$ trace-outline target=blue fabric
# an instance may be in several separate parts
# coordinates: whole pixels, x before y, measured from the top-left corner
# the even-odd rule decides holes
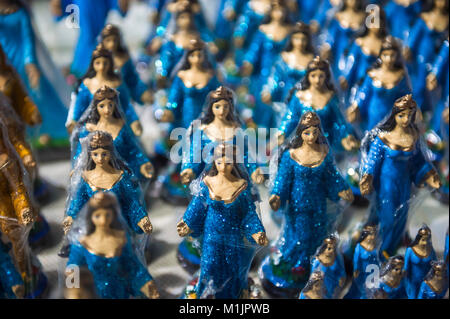
[[[432,290],[428,284],[425,281],[421,284],[419,293],[417,299],[444,299],[445,296],[448,289],[448,280],[446,286],[441,293],[437,293]]]
[[[402,40],[407,39],[411,28],[413,24],[419,16],[422,10],[422,1],[420,0],[406,7],[398,4],[393,1],[389,1],[384,7],[391,35]]]
[[[127,88],[132,99],[139,104],[143,104],[141,98],[144,92],[148,89],[146,85],[142,82],[136,70],[136,68],[131,58],[129,58],[125,64],[124,64],[120,70],[121,76]]]
[[[398,287],[393,288],[388,285],[382,281],[380,284],[380,289],[384,291],[387,295],[387,299],[406,299],[407,297],[405,287],[405,281],[402,279]]]
[[[203,293],[211,294],[209,288],[213,289],[212,293],[216,299],[234,299],[239,298],[243,290],[247,288],[247,276],[251,261],[248,255],[249,251],[249,245],[247,241],[255,245],[252,235],[259,232],[266,232],[256,212],[256,208],[248,189],[242,191],[234,201],[228,204],[224,202],[211,199],[209,190],[205,183],[200,182],[200,192],[194,196],[185,213],[183,219],[193,232],[192,236],[197,237],[202,236],[201,241],[202,250],[199,281],[196,287],[197,297],[204,297]]]
[[[322,2],[329,2],[327,1],[321,1],[301,0],[297,0],[298,8],[298,19],[296,19],[296,21],[298,20],[308,24],[313,20],[314,16],[318,13],[319,9],[322,4]]]
[[[22,278],[17,271],[9,254],[6,245],[0,241],[0,299],[14,299],[16,298],[11,288],[18,285],[24,285]]]
[[[344,263],[342,256],[338,252],[336,258],[332,265],[326,266],[323,264],[316,258],[313,260],[311,268],[311,272],[319,271],[324,273],[324,281],[326,292],[327,299],[337,299],[342,287],[339,286],[339,281],[346,278]]]
[[[431,268],[431,262],[436,260],[436,255],[434,249],[433,249],[428,257],[424,258],[417,256],[411,247],[408,247],[406,251],[405,258],[405,263],[404,268],[406,275],[405,282],[405,286],[408,298],[409,299],[417,299],[420,287],[425,277]]]
[[[219,13],[216,22],[215,29],[215,33],[216,37],[220,39],[229,40],[232,36],[236,22],[236,20],[232,21],[230,21],[226,18],[224,13],[229,9],[233,9],[236,15],[236,19],[240,16],[243,10],[244,6],[249,0],[220,0]]]

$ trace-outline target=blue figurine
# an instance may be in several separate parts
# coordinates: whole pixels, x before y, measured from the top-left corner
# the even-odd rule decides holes
[[[119,99],[117,91],[106,86],[99,89],[94,95],[91,106],[88,109],[78,123],[75,132],[72,136],[72,161],[74,164],[82,152],[82,140],[92,132],[101,130],[110,134],[114,141],[114,145],[119,155],[126,163],[133,173],[143,185],[153,177],[153,167],[149,159],[142,149],[139,142],[126,123],[121,111]]]
[[[382,294],[384,299],[406,299],[407,297],[405,288],[404,271],[403,269],[404,265],[404,258],[401,256],[393,256],[395,257],[390,257],[386,264],[382,270],[379,285],[381,286],[377,290]]]
[[[320,1],[300,0],[296,0],[298,8],[298,12],[299,20],[305,23],[310,23],[319,11],[323,2],[330,2],[328,1]]]
[[[407,249],[405,255],[405,264],[404,268],[405,272],[406,288],[408,299],[417,299],[421,284],[428,273],[430,271],[432,262],[436,260],[436,255],[432,245],[431,236],[431,231],[426,225],[420,228],[416,237],[412,244]]]
[[[404,1],[390,0],[384,5],[384,9],[386,13],[388,21],[390,33],[393,36],[401,40],[407,39],[410,32],[411,28],[421,13],[424,2],[423,0],[410,0]]]
[[[57,147],[68,146],[68,136],[64,126],[64,119],[67,115],[67,109],[70,91],[62,76],[55,66],[43,44],[37,36],[37,32],[33,29],[31,11],[22,1],[14,0],[1,0],[2,7],[0,14],[0,43],[9,61],[19,74],[29,96],[37,106],[42,116],[42,122],[39,132],[41,138],[33,140],[33,144],[38,147],[52,146]]]
[[[339,99],[336,91],[333,85],[329,65],[327,61],[317,57],[308,64],[306,74],[299,84],[293,89],[289,98],[288,110],[285,114],[279,129],[279,144],[285,141],[293,132],[302,114],[306,112],[316,112],[320,118],[323,130],[333,151],[340,151],[343,149],[350,151],[359,148],[359,143],[354,136],[352,127],[346,121],[339,108]]]
[[[24,294],[24,284],[21,276],[18,272],[15,267],[12,259],[8,252],[8,248],[0,239],[0,299],[9,299],[22,298]]]
[[[345,296],[345,299],[368,299],[367,291],[372,287],[368,287],[367,283],[369,275],[373,274],[374,269],[380,266],[378,255],[377,238],[377,227],[373,225],[366,225],[363,229],[353,254],[353,282],[348,292]]]
[[[448,274],[448,270],[444,261],[435,261],[431,263],[431,268],[421,285],[420,288],[417,299],[444,299],[448,290],[449,285]]]
[[[97,45],[97,39],[105,25],[109,13],[114,10],[118,12],[123,16],[127,13],[129,5],[129,0],[99,0],[95,1],[89,0],[52,0],[53,4],[53,14],[58,20],[69,15],[78,14],[79,27],[80,33],[75,49],[73,61],[71,67],[71,72],[75,77],[80,78],[85,74],[89,67],[91,54],[95,49]],[[72,6],[76,6],[76,9]]]
[[[346,275],[344,263],[342,255],[338,252],[338,240],[333,234],[324,239],[323,243],[318,249],[311,266],[311,272],[315,272],[319,271],[323,273],[327,299],[338,299],[346,280]]]
[[[449,263],[449,230],[447,229],[445,240],[444,254],[443,258],[445,263],[446,263],[447,267],[447,273],[448,275],[449,267],[448,269]]]
[[[422,111],[431,111],[431,104],[429,93],[426,88],[426,83],[425,79],[438,53],[442,43],[447,38],[448,32],[448,24],[449,4],[448,0],[432,0],[433,5],[431,9],[422,13],[413,26],[409,35],[405,42],[405,57],[407,61],[408,70],[411,77],[413,92],[415,98]]]
[[[251,262],[249,254],[255,244],[265,246],[269,243],[266,237],[265,230],[257,213],[255,204],[249,188],[249,183],[243,178],[236,160],[236,149],[229,145],[224,145],[215,149],[213,164],[205,177],[200,180],[198,193],[192,199],[182,219],[177,225],[178,234],[183,237],[189,234],[194,237],[201,237],[201,249],[202,249],[199,279],[195,289],[196,298],[236,299],[240,298],[248,287],[247,275]]]
[[[128,167],[118,156],[115,149],[112,136],[108,133],[100,131],[96,131],[88,135],[83,145],[83,150],[78,159],[74,169],[74,175],[72,176],[71,187],[66,209],[66,217],[63,223],[66,231],[70,228],[74,220],[76,220],[81,210],[91,197],[98,192],[110,192],[116,195],[122,211],[122,214],[129,228],[138,234],[147,233],[152,233],[152,226],[148,217],[145,207],[141,202],[140,188],[134,180],[134,176]]]
[[[142,132],[142,128],[139,119],[130,102],[129,92],[124,81],[122,79],[121,75],[114,72],[114,61],[111,51],[106,50],[101,43],[93,53],[88,71],[83,78],[75,96],[69,112],[66,124],[70,133],[88,108],[96,91],[105,85],[115,89],[119,92],[120,103],[123,109],[126,120],[135,135],[140,136]]]
[[[361,168],[360,190],[363,196],[375,192],[370,215],[369,222],[379,223],[381,238],[381,256],[387,259],[395,253],[404,235],[408,218],[409,204],[413,184],[418,185],[427,184],[434,188],[439,188],[441,184],[437,173],[424,154],[424,150],[419,139],[420,134],[415,121],[418,108],[411,95],[407,95],[394,102],[391,114],[372,131],[367,134],[362,149],[364,153]]]
[[[372,67],[368,69],[361,86],[357,90],[355,99],[347,110],[347,120],[351,123],[358,123],[362,132],[369,131],[388,115],[394,102],[399,98],[412,92],[407,72],[402,60],[401,45],[393,38],[388,36],[383,43],[377,60]]]
[[[321,3],[320,4],[317,10],[315,15],[311,17],[310,24],[315,33],[326,30],[331,20],[339,8],[343,0],[322,0],[317,2]]]
[[[103,299],[127,299],[131,297],[145,297],[154,299],[159,297],[155,283],[145,266],[141,263],[133,249],[131,238],[127,233],[125,224],[120,223],[120,210],[116,198],[112,195],[100,192],[95,194],[88,202],[82,226],[74,227],[79,233],[77,238],[72,238],[69,258],[66,273],[70,274],[71,267],[87,267],[93,277],[96,290],[96,295]]]
[[[324,273],[320,272],[321,271],[318,271],[311,273],[310,277],[304,288],[302,290],[300,294],[298,299],[327,299],[326,288],[325,289],[324,277]]]
[[[322,131],[318,115],[312,112],[306,112],[302,117],[296,130],[295,136],[289,143],[281,158],[269,201],[271,207],[275,212],[282,206],[285,220],[281,235],[275,243],[271,254],[264,260],[260,271],[264,287],[271,293],[283,296],[295,294],[304,286],[309,275],[310,259],[327,235],[333,229],[332,220],[332,215],[336,213],[334,206],[327,204],[329,200],[337,203],[341,198],[349,202],[353,201],[353,194],[335,166],[333,157]]]

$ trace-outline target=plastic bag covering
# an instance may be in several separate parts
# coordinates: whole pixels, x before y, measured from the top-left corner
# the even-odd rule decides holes
[[[39,279],[41,274],[39,271],[40,264],[34,258],[28,245],[28,237],[34,221],[36,217],[36,206],[30,195],[32,190],[29,176],[22,162],[20,157],[15,150],[8,135],[8,128],[0,117],[0,229],[5,238],[11,243],[11,254],[13,257],[16,268],[25,284],[25,297],[35,297],[41,293],[39,289],[43,288]]]
[[[110,192],[116,195],[120,205],[122,214],[128,225],[135,233],[140,234],[144,232],[138,224],[148,217],[145,206],[142,200],[142,193],[131,170],[125,163],[117,152],[110,134],[105,132],[96,131],[91,133],[85,138],[81,139],[82,151],[75,163],[69,188],[69,193],[66,204],[66,216],[70,217],[75,220],[83,207],[94,194],[98,192]],[[107,165],[106,168],[112,170],[116,176],[115,182],[107,186],[99,184],[99,180],[88,180],[86,176],[89,172],[92,172],[97,169],[100,177],[108,177],[108,173],[104,171],[101,165]],[[96,149],[101,149],[105,150],[109,159],[108,163],[99,164],[98,169],[92,154]]]
[[[381,272],[380,277],[379,287],[369,290],[368,294],[371,299],[405,299],[407,298],[405,286],[404,269],[403,271],[404,263],[404,258],[399,255],[390,257],[383,267]]]
[[[395,254],[403,239],[407,228],[408,219],[417,206],[426,196],[428,191],[417,193],[415,187],[421,187],[435,175],[435,169],[429,161],[428,150],[420,137],[416,122],[417,105],[410,95],[406,95],[395,102],[390,114],[373,129],[367,133],[363,140],[361,150],[361,180],[360,185],[361,189],[369,187],[369,192],[373,193],[370,198],[371,205],[368,222],[372,224],[379,224],[382,243],[381,245],[382,261]],[[411,133],[415,140],[410,148],[403,148],[388,140],[391,133],[400,131],[400,125],[405,125],[405,130]],[[401,124],[402,116],[409,120]]]
[[[312,272],[307,282],[301,292],[299,296],[299,299],[327,299],[327,297],[324,279],[324,275],[321,271]]]
[[[144,265],[146,265],[143,250],[133,245],[132,233],[122,216],[118,200],[113,193],[96,193],[82,209],[68,234],[68,238],[71,248],[67,266],[70,270],[74,266],[87,268],[93,277],[96,295],[101,298],[123,299],[133,297],[143,297],[141,289],[145,284],[153,279]],[[107,240],[98,240],[99,236],[106,236]],[[80,290],[90,289],[79,285]],[[66,285],[70,285],[71,281],[65,280]],[[64,288],[72,288],[71,285]],[[105,250],[110,251],[108,255]]]
[[[275,294],[286,297],[296,295],[304,287],[310,272],[310,259],[327,235],[336,229],[335,224],[338,216],[349,204],[354,199],[351,190],[337,169],[330,147],[324,135],[318,114],[311,112],[306,112],[301,118],[294,134],[281,147],[271,160],[271,179],[270,183],[271,193],[269,200],[272,209],[280,212],[282,219],[282,229],[278,239],[273,242],[270,255],[265,258],[260,270],[260,275],[266,288]]]
[[[248,287],[248,272],[253,258],[257,250],[257,244],[266,245],[267,241],[259,212],[259,205],[251,194],[251,186],[244,177],[243,168],[236,161],[236,149],[229,145],[223,144],[223,147],[217,148],[214,154],[214,165],[197,179],[191,183],[193,197],[178,227],[179,234],[183,236],[190,235],[200,239],[202,249],[200,267],[200,275],[193,294],[189,298],[206,298],[211,297],[219,299],[230,298],[234,299],[244,296]],[[235,189],[231,194],[230,189]]]
[[[126,163],[132,171],[135,177],[137,177],[141,182],[145,182],[147,178],[141,173],[141,166],[151,162],[143,150],[138,139],[137,139],[128,125],[121,106],[119,98],[119,94],[117,90],[105,86],[97,90],[88,108],[83,114],[76,126],[72,134],[71,139],[72,150],[71,151],[72,167],[82,151],[80,140],[84,138],[91,133],[102,119],[98,109],[98,103],[108,98],[113,101],[112,117],[106,118],[103,123],[110,123],[115,124],[114,122],[120,121],[122,126],[118,132],[112,132],[116,134],[113,136],[114,144],[118,154]]]

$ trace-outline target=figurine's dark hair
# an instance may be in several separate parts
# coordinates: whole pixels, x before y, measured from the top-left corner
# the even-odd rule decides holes
[[[422,8],[422,12],[427,12],[432,11],[435,7],[435,1],[437,0],[425,0],[423,1],[424,3]],[[444,14],[445,12],[448,16],[449,10],[449,0],[445,0],[446,4],[444,10]],[[447,28],[448,30],[448,25]]]
[[[316,272],[311,273],[310,277],[302,290],[303,295],[311,290],[312,290],[317,283],[322,283],[321,290],[321,294],[322,296],[326,296],[326,288],[324,282],[324,275],[323,273],[319,271],[314,271]]]
[[[377,231],[377,225],[373,224],[368,224],[364,226],[359,238],[357,242],[358,243],[360,243],[365,240],[368,236],[369,235],[375,232],[376,235]]]
[[[110,210],[113,214],[113,219],[110,226],[111,229],[120,230],[124,229],[121,224],[119,220],[119,216],[118,205],[116,199],[111,195],[107,193],[102,193],[105,200],[99,201],[93,205],[92,203],[91,205],[92,199],[88,204],[86,219],[86,226],[87,228],[86,235],[90,235],[95,231],[96,227],[92,221],[92,217],[93,213],[99,209],[103,209]]]
[[[335,248],[335,252],[337,252],[338,240],[336,236],[334,235],[329,235],[324,239],[322,243],[317,250],[316,254],[314,255],[317,257],[319,256],[325,251],[329,244],[333,244]]]
[[[357,0],[356,6],[356,10],[360,11],[364,11],[364,9],[366,2],[365,0]],[[339,11],[343,11],[347,9],[347,5],[346,0],[343,0],[339,9]]]
[[[413,247],[417,245],[422,238],[422,237],[427,236],[429,236],[429,245],[431,245],[431,239],[432,233],[431,235],[431,230],[428,226],[424,224],[418,231],[414,240],[410,245],[410,247]]]
[[[118,43],[117,52],[120,54],[127,54],[128,56],[128,50],[125,45],[122,36],[120,29],[115,25],[111,24],[107,24],[103,29],[100,36],[101,36],[102,43],[104,39],[110,36],[115,36],[117,39]]]
[[[282,8],[284,12],[284,15],[283,24],[288,24],[290,25],[292,23],[290,17],[288,9],[284,3],[282,2],[284,1],[279,1],[277,2],[273,2],[277,4],[272,4],[270,11],[266,14],[261,23],[261,25],[268,24],[272,22],[272,19],[271,14],[273,10],[275,7]]]
[[[318,144],[327,144],[327,141],[325,136],[324,135],[320,122],[311,122],[305,121],[306,118],[312,114],[313,114],[318,118],[317,114],[313,112],[307,112],[303,114],[295,131],[295,137],[288,143],[287,148],[288,149],[293,149],[301,147],[303,144],[303,140],[302,135],[303,131],[313,126],[318,128],[320,132],[320,134],[316,142]]]
[[[211,63],[208,58],[208,52],[205,46],[204,48],[200,49],[201,48],[196,48],[190,49],[185,51],[181,60],[180,61],[180,67],[175,70],[176,73],[181,70],[188,70],[192,67],[189,61],[189,56],[193,53],[197,51],[199,51],[203,53],[204,59],[202,65],[201,63],[201,68],[205,70],[213,70],[213,67]]]
[[[392,271],[396,265],[400,263],[404,264],[404,257],[399,255],[391,257],[390,257],[383,269],[382,268],[381,277],[382,277],[386,275]]]
[[[80,83],[81,84],[83,80],[88,78],[90,79],[95,77],[96,76],[96,72],[94,68],[94,63],[96,59],[101,58],[105,58],[109,61],[110,67],[109,65],[109,70],[107,72],[107,77],[110,79],[116,80],[120,80],[121,79],[120,75],[115,72],[114,67],[114,61],[112,53],[108,50],[105,49],[102,44],[99,44],[92,54],[90,63],[87,71],[83,77],[81,78]]]
[[[395,118],[396,115],[406,109],[398,107],[394,103],[394,105],[390,114],[379,127],[380,130],[383,131],[389,132],[393,130],[396,126],[397,124]],[[414,109],[413,112],[411,119],[410,127],[411,127],[417,132],[419,132],[419,130],[416,124],[415,125],[416,115],[417,109]]]
[[[425,275],[424,281],[428,281],[434,278],[436,271],[438,268],[440,269],[443,276],[443,280],[444,282],[448,282],[447,270],[447,266],[445,261],[441,260],[437,260],[439,261],[432,261],[431,263],[431,267],[429,271],[426,276]]]
[[[224,100],[228,103],[229,107],[229,111],[226,120],[233,123],[239,123],[239,119],[235,116],[235,108],[233,96],[217,96],[215,91],[213,91],[208,94],[206,106],[204,113],[201,118],[201,123],[207,125],[214,121],[215,117],[212,108],[214,104],[220,101]]]
[[[306,36],[307,40],[308,43],[305,51],[308,53],[315,54],[315,50],[313,44],[312,35],[309,26],[300,22],[296,24],[300,26],[298,28],[294,28],[293,32],[291,34],[287,45],[284,51],[289,52],[291,52],[293,49],[292,39],[293,35],[298,34],[302,34]]]
[[[242,178],[245,176],[242,172],[237,164],[237,151],[236,147],[229,144],[218,144],[214,149],[214,159],[217,159],[221,157],[229,155],[229,151],[227,151],[227,149],[232,148],[233,158],[232,157],[233,164],[232,175],[236,177],[237,178]],[[218,173],[217,166],[216,168],[215,160],[213,160],[211,167],[206,175],[211,176],[216,176]]]
[[[406,70],[405,67],[402,54],[402,49],[401,45],[395,38],[391,36],[387,36],[384,40],[376,61],[373,64],[369,69],[369,70],[376,69],[380,68],[382,64],[381,58],[381,54],[385,51],[391,50],[396,52],[397,54],[397,58],[395,62],[394,63],[394,68],[397,70],[403,69]]]

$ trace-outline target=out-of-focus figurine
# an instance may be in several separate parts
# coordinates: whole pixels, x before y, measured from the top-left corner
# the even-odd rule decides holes
[[[363,156],[360,185],[361,195],[367,195],[375,191],[375,197],[373,201],[369,221],[379,223],[382,240],[380,252],[384,258],[394,255],[404,235],[408,218],[409,204],[411,197],[411,190],[413,185],[420,186],[426,183],[433,188],[439,188],[441,184],[437,173],[424,154],[424,150],[419,140],[420,134],[416,124],[417,105],[410,94],[396,100],[394,104],[390,115],[365,137],[366,141],[362,148]]]
[[[200,181],[198,192],[194,196],[177,228],[179,235],[183,237],[190,234],[195,237],[202,236],[201,243],[202,254],[199,280],[195,289],[195,298],[202,298],[214,297],[218,299],[229,298],[235,299],[240,297],[248,287],[248,281],[247,276],[251,261],[249,252],[253,252],[252,246],[256,244],[266,246],[268,242],[263,225],[257,213],[255,204],[249,188],[249,183],[244,179],[236,160],[236,149],[228,144],[222,147],[217,147],[214,154],[214,162],[207,174]]]
[[[96,293],[100,298],[115,299],[124,299],[142,296],[153,299],[160,298],[154,280],[133,250],[131,237],[127,232],[126,223],[121,221],[119,204],[114,196],[108,193],[98,192],[88,202],[83,222],[77,226],[77,238],[72,239],[69,259],[67,263],[66,275],[70,276],[73,271],[73,266],[81,267],[86,266],[92,274],[96,289]]]
[[[401,256],[395,256],[389,258],[389,259],[384,267],[381,272],[380,283],[380,288],[376,289],[381,291],[379,292],[385,297],[382,299],[406,299],[407,297],[405,288],[404,271],[403,269],[404,265],[404,258]]]
[[[23,115],[28,114],[27,123],[39,124],[42,118],[42,122],[39,131],[39,138],[34,138],[32,142],[37,147],[49,146],[54,147],[67,147],[69,143],[63,123],[67,115],[67,107],[69,103],[70,90],[59,71],[53,63],[47,50],[42,43],[33,27],[31,13],[27,5],[17,0],[0,0],[0,43],[7,58],[19,75],[31,100],[37,105],[41,114],[41,118],[38,117],[31,101],[26,100],[22,110]]]
[[[346,276],[343,258],[338,249],[338,240],[333,234],[324,239],[323,243],[318,249],[311,266],[311,272],[315,272],[319,271],[323,273],[327,299],[338,299],[346,281]]]
[[[22,298],[25,292],[24,288],[24,284],[21,276],[18,272],[11,257],[8,252],[8,247],[0,240],[0,299],[9,299]]]
[[[335,166],[333,157],[322,131],[318,115],[312,112],[306,112],[301,118],[294,137],[289,143],[281,158],[269,201],[271,208],[276,211],[283,206],[284,220],[283,232],[273,246],[271,254],[264,260],[260,271],[264,286],[270,293],[278,295],[296,295],[304,286],[309,275],[310,259],[333,227],[330,221],[330,208],[327,204],[328,199],[337,203],[341,198],[349,202],[353,201],[353,194]]]
[[[71,73],[78,78],[83,77],[89,67],[89,63],[91,55],[97,44],[97,39],[105,25],[109,13],[114,10],[118,12],[123,16],[127,13],[130,0],[100,0],[96,1],[86,0],[51,0],[50,8],[52,13],[58,20],[74,14],[78,14],[78,20],[80,33],[75,50],[73,60],[71,67]]]
[[[444,251],[443,259],[447,266],[447,274],[448,276],[449,268],[448,270],[449,262],[449,230],[447,229],[445,240],[445,244]]]
[[[421,285],[417,298],[418,299],[443,299],[445,296],[449,287],[448,272],[446,265],[444,261],[435,261],[431,263],[431,268]]]
[[[127,122],[135,135],[140,136],[142,132],[142,128],[137,115],[130,102],[129,92],[120,74],[114,72],[115,67],[112,53],[101,44],[93,51],[90,64],[87,72],[82,79],[76,95],[74,97],[75,100],[70,109],[66,124],[70,133],[88,108],[96,91],[105,85],[115,89],[119,92],[120,102],[126,117]]]
[[[422,10],[425,1],[421,0],[392,0],[387,2],[384,6],[386,13],[389,25],[390,34],[395,37],[401,40],[405,40],[408,36],[411,28],[419,16]]]
[[[380,265],[378,254],[377,227],[374,225],[366,225],[363,229],[353,254],[353,282],[348,292],[345,296],[345,299],[367,299],[367,292],[370,287],[367,287],[367,281],[368,277],[372,272],[373,267],[379,267]]]
[[[318,271],[311,273],[310,277],[304,288],[302,290],[300,294],[299,299],[327,299],[327,297],[324,279],[324,275],[321,271]]]
[[[73,150],[72,161],[75,162],[82,151],[82,140],[91,133],[97,131],[101,131],[109,133],[113,138],[115,148],[120,156],[126,163],[136,177],[145,185],[147,180],[153,178],[154,169],[150,161],[142,149],[139,142],[126,123],[121,110],[118,93],[117,91],[111,88],[104,86],[95,92],[91,105],[80,120],[76,128],[72,137],[72,146]]]
[[[431,230],[427,226],[423,226],[419,230],[414,241],[407,249],[405,255],[405,264],[404,268],[405,272],[406,288],[408,299],[417,299],[421,284],[431,268],[432,262],[436,260],[436,255],[432,245]]]

